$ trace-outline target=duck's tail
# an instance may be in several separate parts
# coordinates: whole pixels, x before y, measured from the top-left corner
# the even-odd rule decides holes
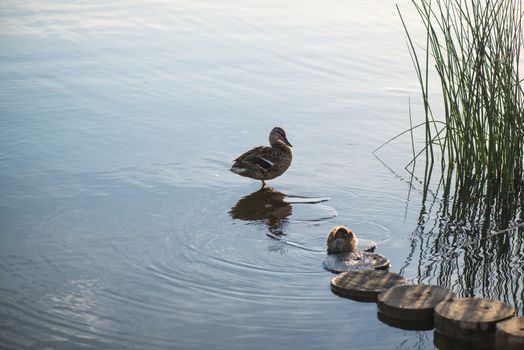
[[[237,174],[241,175],[248,169],[240,167],[239,167],[235,164],[233,164],[230,168],[229,170],[234,173]]]

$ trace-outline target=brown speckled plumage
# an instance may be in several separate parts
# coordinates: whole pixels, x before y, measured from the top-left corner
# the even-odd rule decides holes
[[[327,250],[328,254],[334,254],[349,253],[355,251],[358,241],[358,240],[352,230],[347,228],[344,226],[337,226],[332,228],[328,236],[327,241]]]
[[[229,170],[239,175],[259,180],[265,185],[265,180],[271,180],[283,174],[290,166],[292,159],[291,145],[288,141],[284,130],[279,127],[274,127],[269,136],[270,146],[259,146],[252,149],[243,154],[234,160],[233,164]]]

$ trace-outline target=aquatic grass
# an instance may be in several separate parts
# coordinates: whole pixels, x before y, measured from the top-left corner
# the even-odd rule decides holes
[[[417,226],[412,235],[411,250],[401,271],[406,270],[413,261],[417,261],[417,283],[431,283],[435,278],[437,284],[449,287],[462,296],[481,296],[502,299],[511,303],[523,312],[524,285],[522,281],[524,268],[524,185],[523,181],[524,153],[524,100],[523,81],[520,77],[521,51],[523,43],[523,8],[520,0],[412,0],[426,31],[425,43],[420,46],[415,42],[400,11],[397,7],[407,38],[408,47],[420,87],[423,106],[421,122],[409,107],[409,129],[387,141],[384,145],[409,132],[413,148],[414,132],[424,129],[425,145],[419,150],[412,150],[411,170],[419,158],[425,157],[422,204]],[[431,98],[435,82],[442,100],[435,104]],[[440,176],[431,176],[436,171]],[[418,259],[412,258],[418,253]]]
[[[410,133],[415,128],[423,126],[425,130],[425,147],[413,157],[412,163],[424,153],[426,162],[425,177],[429,183],[436,155],[440,154],[441,173],[446,183],[447,191],[454,198],[451,213],[455,217],[468,216],[470,220],[478,220],[481,213],[485,219],[486,210],[506,211],[510,208],[521,212],[522,183],[524,156],[524,94],[519,72],[520,51],[523,43],[522,22],[522,3],[518,0],[412,0],[426,30],[426,42],[422,48],[415,43],[400,10],[397,6],[406,34],[410,55],[414,65],[421,92],[424,109],[424,121],[413,127],[410,113]],[[430,83],[439,80],[443,109],[442,115],[435,116],[429,96]],[[434,71],[438,79],[431,79]],[[454,186],[454,193],[450,186],[452,182]]]

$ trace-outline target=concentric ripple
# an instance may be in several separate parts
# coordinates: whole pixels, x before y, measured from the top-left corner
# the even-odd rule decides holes
[[[3,122],[0,131],[0,349],[185,349],[394,348],[408,344],[420,349],[433,346],[423,335],[406,334],[382,325],[376,318],[374,305],[353,303],[334,296],[329,287],[332,276],[322,268],[326,236],[332,225],[350,225],[361,239],[378,242],[377,252],[390,258],[396,268],[407,252],[401,229],[405,189],[370,156],[369,150],[390,137],[391,129],[404,129],[407,94],[415,91],[406,79],[411,68],[393,2],[388,5],[369,2],[311,1],[119,1],[118,5],[100,0],[85,2],[31,0],[1,2],[0,108]],[[227,172],[229,161],[247,148],[267,141],[267,130],[281,124],[295,146],[293,164],[285,175],[271,182],[275,189],[259,192],[252,181]]]

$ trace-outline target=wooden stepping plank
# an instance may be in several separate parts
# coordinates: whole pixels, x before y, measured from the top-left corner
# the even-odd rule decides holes
[[[405,279],[401,276],[397,274],[381,270],[357,270],[355,271],[350,271],[339,274],[332,279],[331,286],[334,293],[338,295],[360,301],[376,301],[378,294],[387,289],[398,285],[405,284]]]
[[[473,341],[494,341],[496,323],[510,318],[515,315],[515,309],[508,304],[501,301],[488,299],[476,298],[464,298],[444,301],[438,304],[435,308],[434,316],[435,328],[446,336]]]
[[[390,266],[389,260],[382,255],[374,253],[364,252],[361,251],[344,254],[333,254],[326,257],[323,262],[323,266],[326,270],[337,273],[354,270],[387,270]]]
[[[441,302],[455,297],[455,294],[445,288],[432,285],[401,285],[386,290],[379,294],[377,300],[377,305],[380,312],[390,317],[402,320],[433,322],[433,315],[435,306]]]
[[[359,238],[356,249],[362,251],[371,253],[374,252],[377,246],[376,242],[370,240]]]
[[[496,340],[497,348],[506,349],[524,349],[524,316],[509,318],[508,320],[497,323],[496,328]]]

